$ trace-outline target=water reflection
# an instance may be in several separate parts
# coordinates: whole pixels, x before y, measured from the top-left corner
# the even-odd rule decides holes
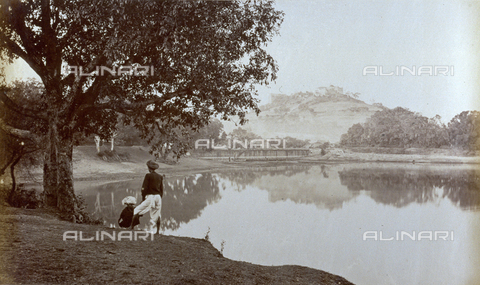
[[[420,203],[437,202],[441,199],[446,197],[450,199],[454,204],[463,209],[473,210],[478,209],[480,202],[480,169],[475,168],[467,169],[463,167],[448,166],[431,168],[398,168],[398,166],[394,168],[382,167],[369,167],[345,169],[339,172],[341,184],[346,186],[350,191],[355,192],[363,190],[369,191],[372,199],[379,203],[390,205],[397,207],[404,207],[412,203]]]
[[[116,226],[120,213],[124,207],[121,202],[124,197],[129,196],[135,197],[138,202],[141,198],[140,190],[136,190],[142,185],[137,181],[122,181],[120,182],[116,182],[99,185],[92,187],[81,185],[84,187],[76,187],[76,191],[80,193],[84,198],[89,212],[93,214],[94,217],[102,218],[108,226]]]
[[[196,218],[200,215],[202,210],[209,204],[216,202],[220,199],[219,181],[212,173],[204,173],[196,176],[188,176],[178,179],[169,179],[165,184],[164,194],[162,204],[162,230],[166,229],[175,230],[179,228],[180,224],[187,223],[191,220]]]
[[[478,251],[480,228],[480,169],[473,165],[431,165],[361,163],[357,164],[306,165],[297,164],[269,167],[253,167],[248,169],[172,177],[166,179],[162,213],[162,229],[168,235],[178,235],[203,238],[208,228],[212,244],[219,249],[225,240],[224,255],[229,258],[266,265],[295,264],[319,269],[341,275],[356,284],[446,284],[479,284],[480,277],[477,269],[480,265],[480,259],[470,253]],[[77,191],[82,191],[91,211],[105,218],[108,224],[116,225],[118,216],[123,208],[120,201],[127,195],[135,196],[139,202],[142,179],[100,185],[77,187]],[[362,239],[364,231],[381,231],[387,236],[393,236],[396,231],[416,232],[429,230],[454,232],[455,241],[366,241]],[[149,216],[141,218],[145,226]]]
[[[269,199],[272,202],[279,202],[289,200],[299,204],[312,204],[321,209],[327,209],[332,210],[341,208],[343,204],[359,194],[348,191],[347,187],[340,185],[337,171],[335,171],[335,167],[323,165],[318,166],[306,165],[299,165],[295,166],[291,166],[284,170],[270,171],[272,170],[256,171],[257,178],[249,184],[260,189],[268,191]],[[229,178],[238,174],[232,173]]]
[[[480,208],[480,170],[474,167],[444,166],[433,167],[388,165],[375,166],[369,165],[298,165],[260,167],[213,174],[205,173],[177,178],[166,179],[162,210],[162,229],[177,230],[181,225],[199,217],[204,209],[210,204],[218,202],[221,198],[221,189],[230,188],[241,193],[249,185],[267,191],[270,202],[279,202],[289,200],[299,204],[314,204],[318,209],[338,210],[347,202],[364,192],[378,203],[399,207],[404,207],[412,203],[436,203],[445,198],[450,199],[454,205],[467,210],[475,210]],[[84,196],[90,211],[98,217],[102,217],[108,225],[116,225],[119,214],[123,208],[121,201],[125,196],[135,196],[139,202],[141,200],[140,187],[142,180],[136,180],[117,182],[97,186]],[[148,217],[141,220],[147,221]]]
[[[220,199],[220,192],[219,183],[216,177],[210,173],[203,173],[205,174],[192,175],[179,178],[174,178],[166,179],[164,186],[164,193],[162,207],[162,229],[176,230],[183,223],[187,223],[191,220],[197,218],[201,212],[208,204],[216,202]],[[143,180],[138,180],[125,181],[110,183],[98,186],[93,189],[92,193],[83,194],[89,210],[94,216],[103,218],[106,224],[112,226],[118,226],[117,221],[120,213],[123,208],[121,201],[126,196],[132,196],[141,202],[141,196],[140,187]],[[145,227],[148,220],[148,214],[141,218],[141,228]],[[82,192],[86,192],[84,188]]]
[[[264,167],[253,167],[245,169],[232,171],[233,172],[224,172],[218,173],[218,176],[229,181],[230,181],[231,185],[235,186],[238,191],[245,189],[246,186],[252,184],[259,179],[264,176],[272,176],[280,177],[278,176],[290,177],[300,173],[308,174],[308,172],[311,167],[310,165],[292,164],[294,165],[284,165]]]

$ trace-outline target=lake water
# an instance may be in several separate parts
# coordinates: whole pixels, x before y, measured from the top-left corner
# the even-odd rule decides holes
[[[306,165],[292,164],[190,175],[166,178],[162,210],[162,229],[164,234],[204,238],[207,234],[212,244],[228,258],[264,265],[296,264],[319,269],[342,276],[357,284],[480,284],[480,168],[469,165],[385,164],[376,163],[364,164]],[[76,184],[76,192],[82,192],[91,212],[103,217],[108,225],[114,226],[123,207],[121,200],[130,194],[140,200],[141,179],[98,185]],[[148,214],[142,218],[141,229],[147,226]]]

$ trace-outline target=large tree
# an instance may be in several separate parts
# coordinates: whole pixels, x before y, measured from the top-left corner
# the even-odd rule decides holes
[[[464,111],[454,117],[448,124],[448,132],[451,144],[456,147],[467,149],[473,151],[480,149],[480,111]]]
[[[74,216],[76,201],[73,188],[72,155],[75,134],[81,133],[87,135],[101,128],[106,133],[114,131],[118,113],[124,114],[126,124],[133,123],[155,149],[164,144],[164,138],[175,139],[177,127],[199,128],[208,122],[211,116],[216,115],[224,119],[237,114],[243,123],[245,112],[250,109],[258,112],[255,84],[265,84],[274,79],[277,69],[275,61],[265,50],[265,45],[278,31],[284,13],[274,9],[273,1],[202,1],[84,0],[73,1],[61,0],[5,0],[0,3],[0,56],[5,60],[23,59],[40,77],[45,89],[46,107],[16,110],[27,116],[43,122],[47,127],[44,166],[44,191],[46,204]],[[121,74],[119,66],[151,66],[146,75]],[[0,92],[0,100],[5,102],[9,99],[6,93]],[[85,74],[97,70],[97,76],[83,76],[79,68]],[[115,71],[98,72],[102,65]]]

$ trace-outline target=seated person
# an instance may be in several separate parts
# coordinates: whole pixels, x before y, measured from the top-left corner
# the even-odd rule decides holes
[[[132,225],[132,221],[134,214],[134,210],[136,202],[136,201],[135,197],[130,196],[126,196],[122,201],[122,204],[126,206],[121,213],[118,222],[119,226],[123,228],[128,228]],[[133,222],[133,227],[139,224],[139,216],[136,216]]]

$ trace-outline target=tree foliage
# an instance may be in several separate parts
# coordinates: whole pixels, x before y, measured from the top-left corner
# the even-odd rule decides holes
[[[117,127],[118,136],[115,138],[115,142],[119,145],[131,146],[136,145],[147,145],[146,141],[141,139],[141,135],[140,131],[130,124],[131,125],[124,125],[123,123],[119,123]]]
[[[265,51],[265,46],[277,32],[282,21],[283,13],[274,9],[273,1],[206,1],[80,0],[76,1],[54,0],[31,1],[9,0],[0,3],[0,58],[9,61],[20,57],[38,74],[45,88],[45,108],[24,109],[22,114],[46,123],[46,132],[44,180],[46,204],[55,206],[63,211],[70,212],[75,208],[76,199],[73,192],[72,151],[76,134],[87,136],[100,131],[106,137],[115,132],[119,112],[125,115],[125,125],[132,124],[152,146],[152,152],[158,152],[165,143],[176,143],[180,154],[185,147],[182,137],[191,129],[195,130],[206,124],[213,115],[224,119],[237,114],[243,123],[245,112],[250,109],[258,111],[255,86],[275,79],[277,70],[276,61]],[[121,66],[136,68],[147,66],[154,71],[138,76],[134,74],[118,74]],[[81,76],[80,67],[84,73],[96,72],[101,65],[116,71],[94,76]],[[5,103],[9,99],[4,92],[0,98]],[[77,67],[77,73],[72,73],[72,67]]]
[[[453,118],[448,124],[448,131],[450,142],[453,146],[471,150],[480,150],[480,111],[464,111]]]
[[[215,144],[216,145],[224,143],[224,139],[226,138],[221,136],[225,133],[223,129],[224,127],[223,123],[218,119],[216,118],[212,118],[208,124],[192,134],[191,137],[191,142],[192,147],[193,147],[196,140],[201,139],[207,139],[211,141],[214,140]]]
[[[349,128],[346,134],[343,134],[341,138],[341,144],[347,146],[371,146],[394,147],[440,147],[448,144],[448,133],[445,125],[441,123],[439,115],[430,119],[419,114],[400,107],[392,109],[385,109],[377,112],[373,115],[363,124],[356,124]]]
[[[0,91],[8,95],[7,100],[0,102],[0,176],[2,176],[9,170],[12,183],[8,199],[8,203],[12,204],[16,188],[15,168],[19,166],[25,170],[41,165],[41,152],[43,149],[44,138],[43,133],[45,129],[45,125],[43,121],[39,121],[31,117],[22,115],[21,111],[25,110],[44,107],[44,89],[42,85],[35,81],[30,80],[25,82],[19,81],[15,81],[8,86],[4,86]],[[15,105],[15,108],[8,108]]]
[[[54,103],[60,107],[60,115],[65,115],[65,124],[75,122],[73,130],[88,133],[96,133],[102,127],[106,135],[115,129],[116,117],[115,112],[126,113],[127,122],[132,121],[147,136],[155,132],[168,132],[180,125],[190,125],[197,128],[206,123],[212,115],[219,114],[225,119],[232,115],[240,115],[243,121],[246,109],[258,111],[255,84],[266,84],[275,77],[277,68],[272,57],[267,54],[263,47],[278,30],[282,14],[274,9],[271,1],[249,2],[231,1],[136,1],[84,0],[73,3],[68,1],[55,1],[46,5],[38,1],[27,2],[12,1],[2,5],[1,41],[3,54],[14,58],[19,55],[38,73],[46,87],[48,96],[53,97],[51,88],[57,92]],[[65,65],[82,67],[84,73],[89,73],[99,66],[117,68],[123,65],[150,66],[154,67],[154,75],[144,76],[116,76],[106,73],[102,76],[76,76],[65,72]],[[158,125],[159,119],[165,123]]]
[[[304,148],[309,145],[309,140],[304,140],[288,136],[286,137],[284,137],[283,140],[285,140],[285,147],[288,148]]]
[[[243,142],[246,140],[249,142],[254,139],[260,139],[262,138],[258,135],[252,132],[247,130],[240,127],[235,129],[230,133],[230,137],[233,139],[235,139]]]
[[[46,128],[45,122],[37,120],[36,119],[22,114],[23,110],[28,110],[45,107],[43,86],[36,81],[30,80],[24,82],[20,81],[16,81],[7,86],[3,86],[0,91],[2,94],[8,94],[7,100],[0,102],[0,138],[2,151],[0,175],[4,174],[5,169],[15,161],[26,167],[30,165],[38,165],[40,162],[38,154],[43,148],[43,144],[45,139],[43,135]],[[14,106],[17,108],[9,108],[9,106]]]

